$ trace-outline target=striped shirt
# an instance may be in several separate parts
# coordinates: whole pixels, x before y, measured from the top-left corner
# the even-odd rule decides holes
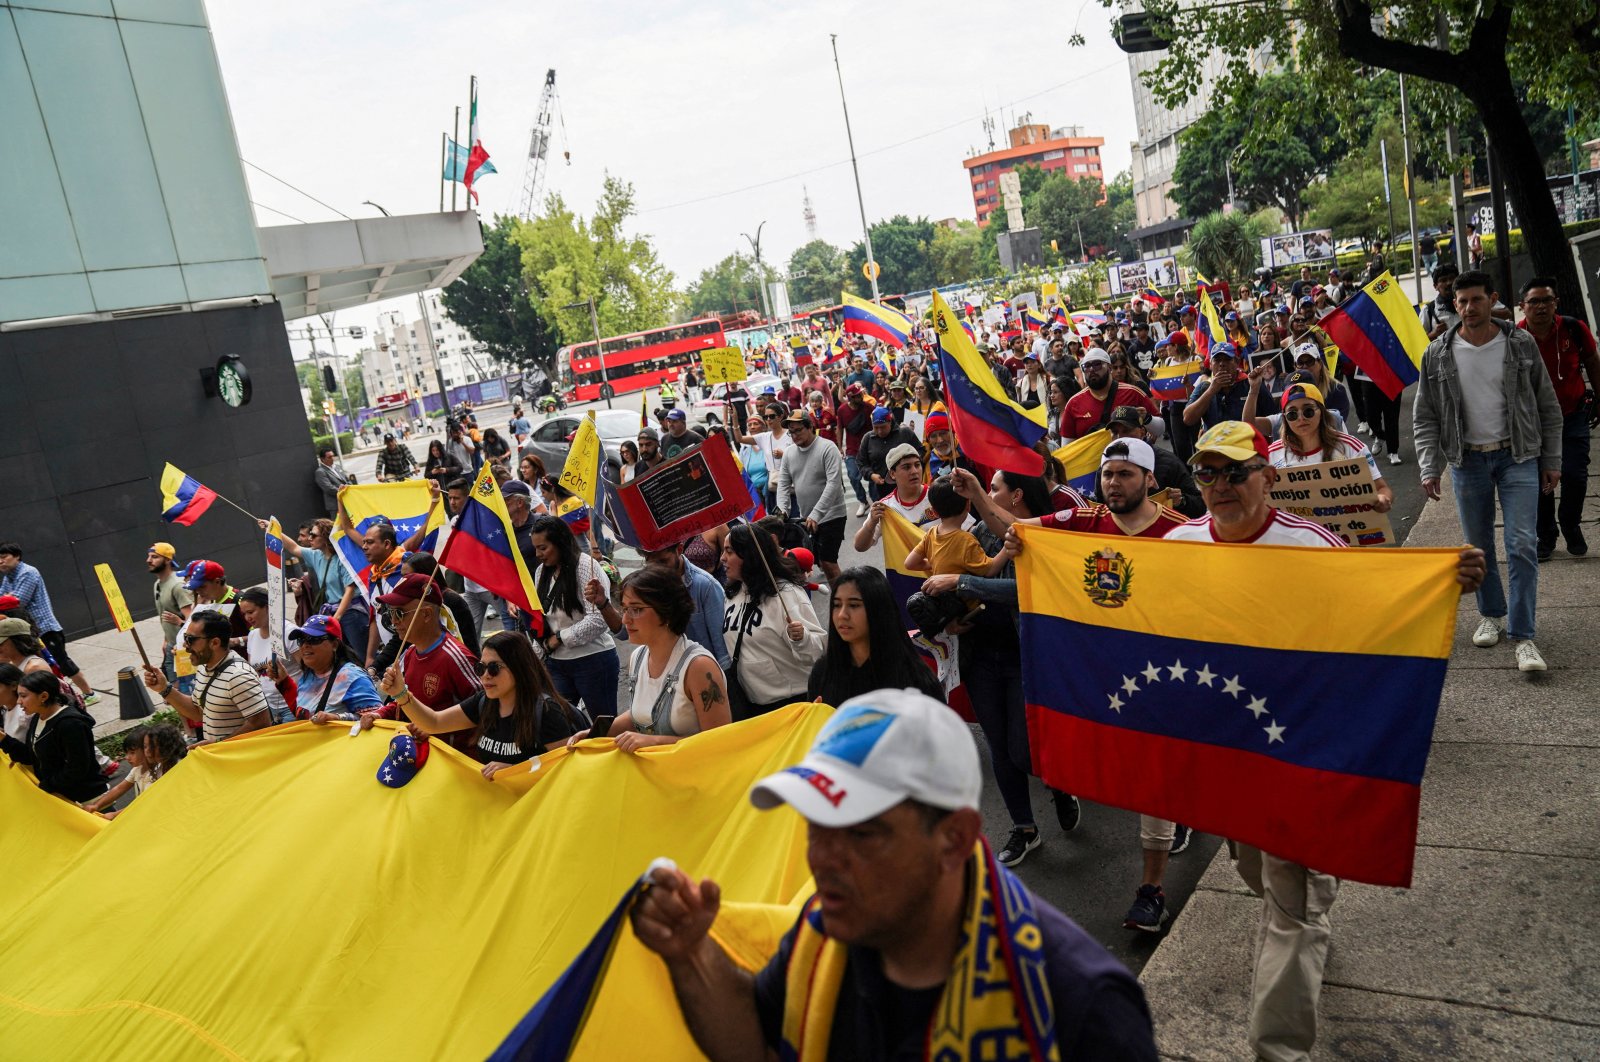
[[[0,593],[16,596],[40,633],[49,633],[63,630],[55,617],[49,595],[41,575],[35,567],[19,560],[12,572],[0,577]]]
[[[245,721],[260,712],[271,711],[254,668],[231,650],[216,670],[197,666],[193,700],[202,712],[203,737],[209,741],[224,740],[241,732],[245,727]]]
[[[1275,508],[1269,508],[1269,517],[1256,534],[1246,541],[1281,545],[1347,548],[1347,542],[1318,524]],[[1174,540],[1211,542],[1223,541],[1216,536],[1210,513],[1172,529],[1164,537]]]

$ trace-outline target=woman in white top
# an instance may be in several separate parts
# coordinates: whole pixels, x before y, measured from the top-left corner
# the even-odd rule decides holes
[[[538,565],[532,576],[543,608],[544,633],[539,643],[556,689],[569,704],[577,705],[581,700],[591,718],[616,714],[619,665],[614,640],[599,608],[586,600],[581,591],[591,580],[598,580],[609,595],[609,580],[596,559],[580,550],[571,528],[559,517],[543,515],[534,518],[529,531]]]
[[[279,688],[279,683],[289,680],[290,673],[285,670],[284,662],[275,660],[269,628],[270,613],[268,593],[258,586],[240,592],[238,599],[240,612],[250,628],[246,638],[246,660],[256,672],[274,723],[280,724],[294,721],[294,715]]]
[[[1043,371],[1042,362],[1037,354],[1030,353],[1024,357],[1024,372],[1019,375],[1016,384],[1017,402],[1025,408],[1032,408],[1040,406],[1048,407],[1050,380],[1047,374]]]
[[[1283,468],[1334,461],[1366,459],[1377,494],[1372,506],[1380,513],[1389,511],[1393,501],[1393,490],[1383,477],[1370,451],[1360,439],[1335,429],[1328,416],[1322,392],[1314,384],[1297,382],[1289,385],[1283,396],[1283,415],[1280,438],[1269,446],[1269,459],[1274,467]]]
[[[816,616],[796,562],[780,551],[771,535],[741,524],[731,529],[722,547],[728,597],[723,624],[724,640],[734,661],[727,680],[735,721],[753,717],[805,698],[810,670],[826,651],[826,633]]]
[[[767,470],[767,485],[765,504],[768,511],[776,511],[776,485],[779,463],[785,450],[791,444],[783,422],[789,411],[784,403],[777,401],[768,401],[761,404],[761,416],[766,429],[749,434],[740,433],[735,426],[732,430],[734,439],[741,444],[753,445],[760,451]],[[747,427],[754,428],[756,424],[752,423]]]
[[[622,616],[630,642],[636,646],[629,667],[631,694],[629,710],[616,718],[604,736],[614,737],[618,748],[627,751],[667,744],[731,722],[730,707],[723,673],[711,653],[684,635],[695,606],[682,577],[664,566],[648,565],[628,576],[622,583]],[[569,746],[592,735],[587,729],[568,740]]]
[[[928,485],[924,481],[924,468],[921,456],[907,443],[894,448],[887,457],[889,478],[895,489],[883,498],[872,503],[867,518],[854,536],[853,547],[858,552],[865,552],[881,538],[883,521],[887,513],[894,511],[917,527],[936,516],[928,501]]]

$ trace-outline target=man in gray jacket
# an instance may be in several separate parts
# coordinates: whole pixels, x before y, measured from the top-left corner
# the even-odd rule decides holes
[[[807,412],[795,411],[784,422],[794,444],[787,449],[778,465],[775,488],[779,512],[789,512],[791,495],[796,499],[806,527],[813,537],[813,551],[816,561],[831,584],[839,576],[838,558],[845,531],[846,511],[843,489],[844,462],[836,444],[817,435],[816,426]]]
[[[335,450],[331,446],[323,447],[319,453],[319,462],[314,471],[314,481],[322,494],[326,510],[330,518],[336,518],[338,511],[337,495],[340,488],[355,482],[355,478],[347,473],[342,466],[337,464]]]
[[[1537,516],[1539,494],[1553,492],[1560,478],[1563,420],[1559,403],[1535,340],[1529,333],[1492,317],[1496,296],[1489,275],[1473,269],[1455,279],[1454,302],[1461,320],[1431,342],[1424,355],[1414,410],[1414,436],[1423,489],[1430,499],[1439,499],[1444,464],[1451,466],[1459,519],[1468,542],[1486,551],[1487,576],[1476,594],[1481,621],[1473,636],[1474,645],[1487,648],[1499,643],[1504,630],[1515,643],[1519,670],[1544,672],[1546,664],[1534,643],[1538,569]],[[1509,608],[1496,561],[1493,538],[1497,490],[1504,517],[1504,541],[1510,576]]]

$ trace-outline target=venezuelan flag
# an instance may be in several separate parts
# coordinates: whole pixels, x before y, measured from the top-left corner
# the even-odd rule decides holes
[[[1101,429],[1073,440],[1052,453],[1064,466],[1066,484],[1087,498],[1091,498],[1095,495],[1101,457],[1105,448],[1113,440],[1109,429]]]
[[[163,496],[163,510],[161,516],[164,521],[181,526],[190,526],[204,513],[218,497],[214,491],[188,476],[168,462],[164,468],[160,484]]]
[[[1167,301],[1165,297],[1161,295],[1157,289],[1153,287],[1145,287],[1139,291],[1139,297],[1148,304],[1161,305]]]
[[[1038,310],[1030,307],[1023,310],[1021,317],[1024,330],[1029,331],[1039,331],[1049,320],[1045,314]]]
[[[1190,824],[1199,831],[1226,836],[1327,873],[1379,885],[1406,886],[1411,882],[1421,784],[1453,635],[1459,598],[1456,549],[1369,551],[1200,543],[1085,535],[1021,525],[1025,547],[1018,561],[1023,680],[1035,766],[1045,783],[1096,801]],[[1286,584],[1364,587],[1362,622],[1330,625],[1317,611],[1274,609],[1221,602],[1219,587]]]
[[[843,320],[843,330],[847,333],[866,335],[896,347],[904,347],[908,341],[912,330],[912,321],[906,314],[889,306],[876,304],[842,292]]]
[[[1373,381],[1390,399],[1397,397],[1405,387],[1418,379],[1422,355],[1429,341],[1414,310],[1391,273],[1386,271],[1319,323],[1321,328]]]
[[[1166,401],[1186,401],[1203,370],[1203,363],[1198,359],[1192,359],[1187,362],[1155,366],[1150,373],[1151,394],[1154,398]]]
[[[1041,456],[1030,448],[1047,433],[1046,409],[1041,405],[1027,410],[1006,395],[995,376],[970,339],[955,323],[959,320],[937,291],[933,292],[933,324],[938,339],[940,367],[954,430],[967,456],[982,465],[1029,475],[1040,475],[1044,469]]]
[[[842,332],[834,332],[829,339],[825,364],[830,365],[847,358],[848,352]]]
[[[906,602],[912,594],[918,592],[927,577],[927,573],[913,571],[906,567],[905,560],[922,539],[922,532],[906,518],[894,510],[887,510],[881,523],[881,538],[883,549],[885,575],[907,628],[915,626],[906,610]]]
[[[438,559],[440,564],[481,585],[533,617],[535,629],[539,629],[540,601],[516,540],[516,534],[500,490],[491,473],[490,464],[486,461],[469,493],[466,503],[451,529]]]
[[[1196,348],[1201,357],[1208,360],[1211,346],[1226,341],[1226,333],[1216,307],[1208,290],[1200,289],[1198,301],[1195,342]]]
[[[362,536],[376,523],[390,523],[395,529],[397,541],[403,545],[419,530],[427,530],[416,546],[417,551],[433,552],[437,544],[438,531],[445,523],[444,506],[434,506],[425,480],[410,480],[401,482],[352,485],[341,489],[338,499],[355,531],[355,535],[347,535],[342,528],[336,528],[332,538],[335,551],[345,568],[365,592],[371,588],[371,566],[361,547]]]

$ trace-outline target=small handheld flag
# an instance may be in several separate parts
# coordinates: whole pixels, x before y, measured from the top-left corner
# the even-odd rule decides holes
[[[1416,314],[1392,274],[1386,271],[1318,323],[1321,328],[1372,380],[1391,399],[1397,398],[1405,387],[1419,378],[1421,359],[1429,341]]]
[[[914,324],[907,315],[889,306],[873,303],[847,293],[842,293],[843,317],[843,330],[848,333],[867,335],[895,347],[904,347],[908,341]]]
[[[486,461],[469,493],[466,503],[451,530],[438,559],[440,564],[479,584],[535,618],[542,614],[538,594],[516,542],[516,533],[498,485],[493,478],[490,464]]]
[[[166,463],[160,484],[163,496],[163,510],[161,516],[164,521],[182,526],[191,526],[217,499],[217,493],[188,476],[171,464]]]
[[[1048,433],[1044,407],[1024,408],[1007,395],[943,298],[936,290],[933,295],[933,321],[938,343],[940,367],[954,430],[968,456],[980,464],[1025,475],[1041,475],[1044,461],[1031,447]]]

